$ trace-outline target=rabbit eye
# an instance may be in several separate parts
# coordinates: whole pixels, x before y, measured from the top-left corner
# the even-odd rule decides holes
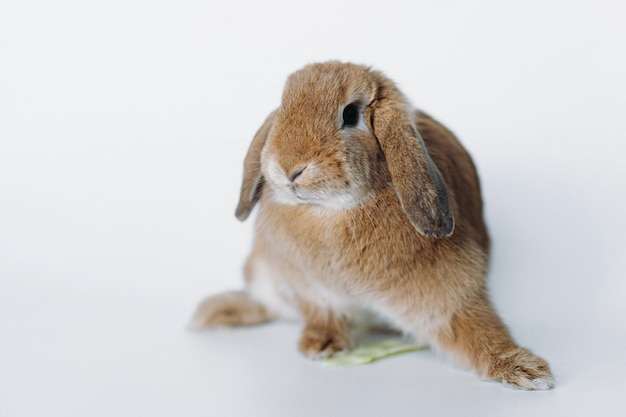
[[[343,127],[351,127],[355,126],[358,122],[359,118],[359,111],[358,107],[356,103],[351,103],[344,108],[343,113]]]

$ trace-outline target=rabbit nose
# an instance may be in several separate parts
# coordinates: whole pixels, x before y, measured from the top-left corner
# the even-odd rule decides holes
[[[298,168],[292,171],[293,172],[289,175],[289,179],[293,184],[297,178],[301,175],[306,168],[307,167],[301,167],[303,168]]]

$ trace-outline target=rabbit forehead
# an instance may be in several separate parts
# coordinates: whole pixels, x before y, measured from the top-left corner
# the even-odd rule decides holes
[[[353,64],[333,61],[329,62],[309,65],[294,73],[288,79],[283,94],[281,107],[284,111],[303,112],[325,113],[334,112],[340,107],[355,101],[369,102],[374,97],[376,89],[372,80],[369,68]]]

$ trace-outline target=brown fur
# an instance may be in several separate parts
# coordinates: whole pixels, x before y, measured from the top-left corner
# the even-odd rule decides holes
[[[245,268],[249,297],[266,309],[250,308],[250,301],[237,300],[233,307],[242,309],[242,324],[262,322],[291,310],[305,322],[299,349],[309,357],[325,356],[350,347],[348,323],[361,309],[375,312],[394,326],[476,370],[480,375],[526,389],[547,389],[554,384],[546,361],[517,346],[491,306],[485,285],[490,242],[483,219],[479,181],[470,156],[451,132],[426,114],[412,110],[408,101],[390,80],[378,72],[356,65],[332,62],[308,66],[289,77],[280,108],[270,116],[254,138],[245,161],[241,198],[236,217],[246,219],[258,199],[259,207],[254,246]],[[351,128],[342,127],[342,109],[351,102],[359,104],[361,125]],[[200,311],[201,322],[208,327],[224,323],[223,319],[212,318]],[[251,319],[250,310],[258,312]]]
[[[260,324],[273,320],[277,317],[271,313],[264,305],[250,298],[247,293],[239,291],[231,291],[209,297],[202,302],[198,307],[193,320],[189,323],[188,328],[191,330],[196,330],[208,327],[223,327],[246,326]]]

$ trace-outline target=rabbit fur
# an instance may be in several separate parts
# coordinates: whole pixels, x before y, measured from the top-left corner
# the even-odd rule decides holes
[[[480,376],[525,389],[549,389],[555,384],[547,362],[516,344],[490,302],[486,281],[490,243],[484,220],[479,180],[470,155],[448,129],[423,112],[415,110],[397,86],[382,73],[365,66],[333,61],[309,65],[291,75],[286,82],[280,107],[270,114],[254,137],[244,161],[244,173],[236,216],[243,222],[258,204],[253,248],[244,267],[246,290],[215,295],[201,302],[191,323],[192,328],[251,325],[278,319],[295,318],[305,322],[298,349],[311,359],[325,357],[351,347],[350,324],[369,312],[418,341],[429,343],[435,350],[476,371]]]

